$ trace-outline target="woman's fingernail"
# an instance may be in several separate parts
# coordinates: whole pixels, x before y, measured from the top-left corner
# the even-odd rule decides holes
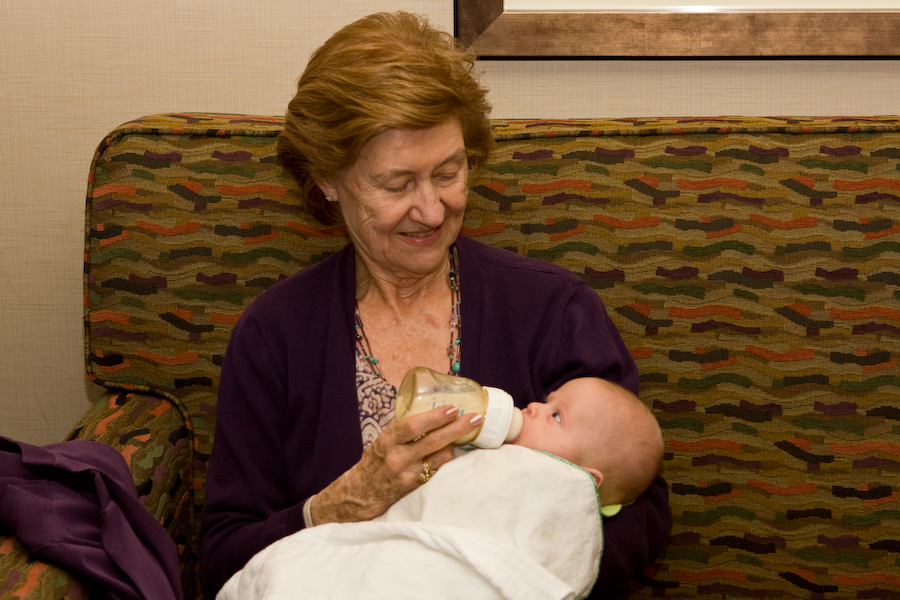
[[[470,420],[470,424],[474,426],[481,422],[483,420],[483,416],[480,414],[475,414]]]
[[[449,406],[451,407],[447,409],[446,414],[448,417],[452,417],[457,415],[459,411],[458,407],[454,406]]]

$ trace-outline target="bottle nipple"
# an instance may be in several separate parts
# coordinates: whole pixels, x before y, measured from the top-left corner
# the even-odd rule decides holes
[[[511,422],[509,430],[504,441],[508,443],[513,441],[518,438],[522,430],[524,423],[524,418],[521,409],[514,407],[513,410]]]
[[[478,435],[471,443],[479,448],[498,448],[505,442],[511,441],[517,437],[521,431],[523,422],[521,410],[514,406],[512,396],[502,389],[484,386],[488,396],[488,405],[483,424]]]

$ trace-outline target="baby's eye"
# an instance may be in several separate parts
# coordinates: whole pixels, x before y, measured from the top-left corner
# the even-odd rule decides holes
[[[557,422],[561,422],[560,415],[560,413],[558,412],[554,412],[552,416]]]

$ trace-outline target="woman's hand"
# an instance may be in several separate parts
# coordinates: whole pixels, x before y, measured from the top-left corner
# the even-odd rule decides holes
[[[445,406],[401,420],[392,420],[381,434],[364,452],[359,462],[313,498],[310,508],[313,523],[317,525],[332,522],[366,521],[381,515],[399,499],[420,485],[419,477],[423,472],[423,461],[427,461],[429,468],[435,471],[453,458],[452,442],[476,429],[483,419],[480,415],[459,416],[458,408]]]

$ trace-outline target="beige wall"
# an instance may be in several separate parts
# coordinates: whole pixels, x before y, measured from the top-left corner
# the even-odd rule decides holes
[[[83,210],[87,172],[97,143],[116,124],[146,114],[171,111],[194,111],[281,114],[310,51],[341,25],[373,11],[402,9],[428,14],[436,24],[452,31],[452,0],[261,0],[239,2],[235,0],[94,0],[90,2],[0,0],[0,199],[0,434],[37,444],[59,441],[83,412],[96,391],[85,381],[81,333]],[[900,113],[900,60],[884,61],[640,61],[484,62],[485,81],[491,89],[495,117],[614,117],[692,115],[863,115]]]

